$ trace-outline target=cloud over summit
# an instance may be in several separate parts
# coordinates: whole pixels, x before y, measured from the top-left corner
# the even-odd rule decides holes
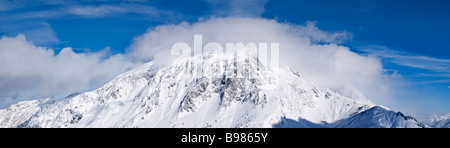
[[[383,73],[383,66],[378,58],[371,56],[363,56],[351,51],[348,47],[343,46],[339,44],[352,38],[352,34],[344,31],[340,32],[328,32],[320,29],[316,26],[316,22],[307,22],[303,25],[297,25],[286,23],[281,23],[275,20],[260,18],[232,17],[227,17],[223,18],[213,18],[194,23],[183,23],[176,25],[164,25],[158,26],[149,30],[144,34],[136,38],[129,49],[130,53],[134,59],[164,61],[170,60],[170,50],[173,44],[180,42],[188,43],[192,49],[194,34],[202,35],[203,39],[203,45],[212,42],[220,43],[224,48],[226,43],[236,43],[238,42],[246,44],[250,42],[259,43],[279,43],[280,47],[280,61],[282,65],[287,65],[295,68],[309,80],[322,87],[337,89],[344,87],[353,86],[378,103],[386,103],[387,100],[376,100],[379,98],[387,98],[387,95],[381,95],[384,90],[388,95],[390,80],[390,76]]]
[[[385,103],[384,100],[376,100],[385,97],[379,95],[381,91],[389,91],[390,76],[383,73],[383,66],[377,58],[369,56],[363,56],[353,52],[349,48],[338,44],[350,39],[353,35],[344,31],[340,32],[329,32],[319,29],[314,22],[307,22],[302,25],[296,25],[263,18],[241,17],[227,17],[223,18],[212,18],[193,23],[186,23],[162,25],[151,28],[145,33],[135,38],[124,54],[108,55],[107,50],[91,53],[74,53],[70,47],[65,48],[57,54],[51,49],[35,46],[22,35],[11,37],[3,36],[0,40],[0,95],[0,105],[14,98],[18,100],[36,98],[62,96],[99,87],[119,74],[143,62],[155,61],[168,62],[175,57],[170,54],[170,49],[175,43],[184,42],[193,47],[194,35],[198,34],[203,36],[203,46],[208,43],[215,42],[225,47],[225,43],[235,43],[240,42],[245,44],[250,42],[259,43],[280,43],[280,64],[292,67],[298,71],[308,80],[321,87],[335,89],[352,86],[359,90],[377,103]]]

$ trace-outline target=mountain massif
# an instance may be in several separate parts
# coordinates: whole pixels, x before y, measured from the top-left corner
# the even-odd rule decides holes
[[[348,128],[358,127],[395,128],[411,127],[415,128],[426,127],[415,119],[400,112],[395,112],[385,107],[374,104],[355,89],[351,87],[336,90],[319,88],[302,77],[300,73],[288,67],[281,66],[277,74],[261,66],[257,59],[251,58],[241,62],[215,55],[200,55],[192,57],[184,57],[176,59],[171,65],[160,65],[150,62],[120,75],[100,88],[92,91],[72,95],[61,100],[51,101],[47,99],[20,102],[0,111],[0,127],[203,127],[244,127],[316,127],[327,128],[331,127]]]

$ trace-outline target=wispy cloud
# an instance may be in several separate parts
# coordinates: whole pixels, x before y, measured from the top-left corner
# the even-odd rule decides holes
[[[0,0],[0,34],[12,36],[23,34],[31,41],[37,45],[46,46],[59,43],[59,40],[56,33],[52,28],[49,22],[52,20],[65,17],[78,18],[92,18],[113,17],[124,14],[136,14],[140,15],[139,19],[164,22],[171,21],[175,18],[182,18],[182,14],[173,11],[155,7],[150,5],[150,3],[134,0],[120,2],[114,1],[101,1],[102,3],[98,0],[79,1],[65,0],[60,1],[44,0]],[[27,9],[36,6],[42,7],[46,9]]]
[[[0,12],[3,11],[8,11],[20,8],[27,6],[26,2],[28,1],[26,0],[1,0],[0,3]]]
[[[14,11],[14,10],[26,8],[38,6],[44,6],[48,5],[57,6],[68,5],[81,4],[81,2],[80,1],[72,0],[1,0],[0,3],[0,12],[9,11]],[[97,1],[95,0],[91,1],[93,2]]]
[[[0,19],[5,20],[32,19],[49,18],[53,18],[69,16],[75,16],[92,18],[95,17],[106,17],[118,14],[133,13],[138,14],[149,17],[156,18],[163,18],[159,16],[174,16],[181,15],[174,11],[158,8],[145,1],[139,0],[131,0],[119,2],[118,1],[100,0],[77,1],[67,0],[60,1],[40,0],[36,1],[18,0],[5,0],[0,2],[0,14],[2,14]],[[27,8],[35,6],[44,6],[47,8],[44,10],[32,10],[24,9],[26,10],[15,11],[16,10],[22,8]],[[15,13],[10,13],[12,10]]]
[[[265,9],[265,4],[269,1],[267,0],[205,0],[205,2],[207,2],[211,8],[210,7],[211,14],[218,16],[259,16],[264,13]]]
[[[427,56],[420,55],[401,51],[393,50],[383,46],[370,45],[369,47],[360,49],[359,50],[366,52],[370,54],[375,55],[383,59],[388,62],[398,65],[403,66],[420,69],[430,72],[429,75],[439,75],[445,77],[450,77],[450,59],[445,59]]]
[[[71,14],[72,14],[85,17],[98,17],[105,16],[110,14],[119,13],[124,13],[130,11],[125,8],[117,6],[109,5],[102,5],[98,6],[85,6],[75,7],[70,9]]]
[[[49,23],[38,21],[31,21],[29,22],[16,23],[4,24],[0,24],[0,32],[4,33],[7,35],[11,36],[15,36],[21,34],[26,35],[29,40],[33,41],[34,44],[39,45],[51,46],[51,45],[59,43],[59,39],[56,32],[54,31]]]
[[[102,17],[115,14],[132,13],[140,14],[150,16],[157,16],[161,14],[162,15],[167,13],[171,13],[171,12],[160,10],[155,7],[143,5],[133,4],[120,4],[118,5],[104,5],[96,6],[90,5],[80,6],[76,6],[69,9],[70,14],[77,15],[83,17]]]

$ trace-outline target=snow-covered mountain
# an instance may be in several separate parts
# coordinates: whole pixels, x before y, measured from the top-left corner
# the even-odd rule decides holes
[[[338,90],[320,89],[307,81],[297,72],[288,67],[281,67],[278,75],[263,67],[258,67],[259,63],[254,57],[242,62],[212,54],[192,57],[178,58],[171,65],[163,66],[157,65],[151,62],[120,75],[97,90],[78,94],[58,101],[49,102],[45,100],[37,101],[27,101],[16,104],[7,109],[0,110],[0,127],[7,127],[424,127],[413,118],[377,105],[373,103],[351,87]],[[267,88],[264,86],[275,84],[275,88]],[[243,70],[238,68],[245,66],[250,68]]]
[[[428,127],[435,128],[450,128],[450,113],[425,113],[413,112],[409,112],[407,113],[413,116],[420,122],[424,124]]]

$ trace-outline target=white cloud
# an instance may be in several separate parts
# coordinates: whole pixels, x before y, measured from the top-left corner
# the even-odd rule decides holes
[[[173,44],[180,42],[184,42],[189,44],[193,48],[193,36],[196,34],[201,34],[203,38],[203,44],[211,42],[216,42],[223,45],[228,42],[239,42],[246,43],[250,42],[261,43],[279,43],[281,64],[293,66],[308,79],[321,87],[338,88],[349,86],[353,86],[378,103],[388,103],[390,82],[390,76],[384,74],[383,66],[378,58],[370,56],[363,56],[353,52],[349,48],[335,44],[347,39],[351,38],[351,34],[340,32],[331,33],[318,29],[315,24],[310,22],[303,25],[295,25],[276,22],[278,21],[259,18],[228,17],[226,18],[214,18],[201,22],[191,24],[185,23],[177,25],[164,25],[153,28],[143,35],[135,39],[133,43],[129,48],[130,54],[135,60],[148,60],[152,59],[157,61],[164,62],[171,59],[170,50]]]
[[[99,87],[117,75],[123,72],[133,65],[126,60],[124,56],[119,54],[111,56],[106,58],[108,51],[106,50],[95,53],[74,53],[70,47],[63,49],[57,54],[51,49],[35,46],[31,42],[27,41],[23,35],[19,35],[15,37],[9,37],[3,36],[0,40],[0,75],[0,107],[4,107],[4,102],[10,102],[14,100],[18,101],[26,99],[31,99],[47,97],[63,97],[72,93],[93,89]]]
[[[344,31],[338,32],[334,32],[332,33],[321,30],[317,27],[317,22],[315,21],[308,21],[303,25],[305,26],[297,26],[298,30],[300,31],[303,36],[307,36],[312,42],[317,43],[343,43],[347,41],[352,39],[353,35],[351,33]]]

